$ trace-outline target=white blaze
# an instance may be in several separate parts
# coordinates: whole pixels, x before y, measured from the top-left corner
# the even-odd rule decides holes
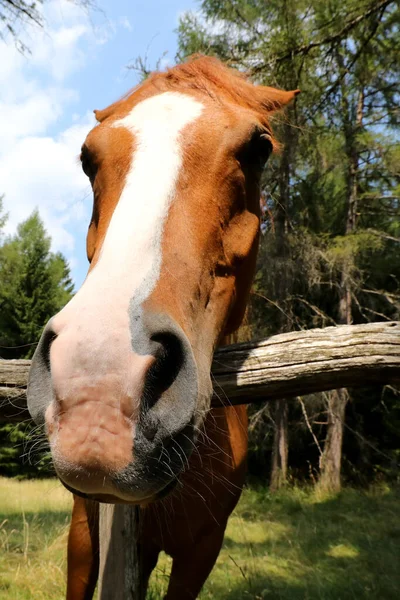
[[[129,115],[114,123],[112,127],[124,127],[134,134],[137,146],[131,168],[127,176],[124,190],[112,217],[104,242],[97,269],[116,269],[125,274],[130,273],[130,297],[140,284],[146,280],[146,290],[140,290],[145,298],[151,292],[159,276],[161,261],[161,235],[170,204],[174,197],[176,184],[182,163],[182,151],[179,136],[183,128],[199,116],[203,108],[201,104],[188,96],[173,92],[167,92],[143,101],[133,109]]]
[[[54,318],[53,323],[56,332],[70,332],[72,338],[78,337],[80,345],[90,340],[90,347],[97,358],[95,365],[80,365],[84,368],[99,368],[99,355],[103,367],[111,367],[115,360],[105,348],[105,343],[118,346],[117,354],[121,355],[121,350],[131,351],[130,342],[128,309],[131,298],[138,302],[143,302],[153,290],[160,275],[162,234],[163,228],[171,203],[174,199],[177,180],[182,164],[182,147],[180,135],[184,127],[194,121],[202,113],[203,105],[189,96],[174,92],[167,92],[147,99],[135,106],[127,116],[113,123],[112,127],[125,128],[132,132],[135,142],[132,160],[122,193],[111,219],[97,263],[76,295],[64,309]]]

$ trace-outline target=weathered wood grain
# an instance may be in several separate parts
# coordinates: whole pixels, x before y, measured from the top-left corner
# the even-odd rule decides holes
[[[333,327],[293,332],[275,336],[257,343],[236,344],[219,349],[215,354],[212,369],[214,388],[213,404],[224,403],[236,404],[253,402],[258,399],[271,400],[290,397],[343,387],[356,387],[374,383],[398,383],[400,379],[400,322],[385,322],[359,325]]]
[[[27,381],[30,365],[30,360],[0,360],[0,386],[18,387],[25,388]]]
[[[139,507],[120,504],[113,505],[107,504],[100,504],[100,528],[99,532],[100,542],[99,596],[99,600],[144,600],[143,587],[141,586],[140,565],[136,540],[139,529]]]
[[[343,387],[354,387],[376,383],[400,383],[400,322],[385,322],[358,325],[332,327],[294,332],[278,335],[262,341],[227,346],[216,351],[212,367],[214,389],[213,406],[228,404],[241,404],[264,400],[272,400]],[[30,362],[21,360],[11,361],[0,360],[0,419],[19,421],[27,418],[25,391]]]
[[[20,422],[30,418],[26,404],[26,387],[30,365],[30,361],[24,360],[0,360],[0,422]]]

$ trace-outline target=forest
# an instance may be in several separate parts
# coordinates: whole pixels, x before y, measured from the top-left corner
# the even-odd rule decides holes
[[[310,1],[296,0],[203,0],[196,11],[182,14],[177,31],[179,47],[177,63],[198,52],[219,57],[260,84],[302,90],[291,107],[274,118],[273,126],[281,146],[268,163],[262,182],[262,231],[257,271],[246,321],[240,332],[240,340],[263,338],[283,332],[333,325],[399,320],[400,303],[400,183],[398,34],[400,19],[399,3],[388,0]],[[371,482],[397,479],[400,456],[400,391],[391,385],[346,389],[265,403],[250,409],[249,478],[275,490],[289,483],[308,481],[328,491],[338,491],[343,483],[364,486]],[[65,257],[52,253],[50,239],[37,212],[21,223],[15,236],[2,235],[7,215],[0,209],[0,358],[31,358],[43,324],[73,295],[73,286]],[[0,426],[0,474],[28,477],[49,475],[51,467],[29,424]],[[135,62],[146,76],[145,61]]]
[[[339,324],[350,324],[399,319],[400,236],[399,203],[400,184],[398,31],[400,12],[396,1],[322,1],[203,0],[200,11],[184,14],[179,25],[179,60],[198,52],[217,56],[248,75],[257,83],[302,91],[292,107],[273,121],[282,147],[265,169],[262,188],[262,233],[257,272],[243,338],[260,338],[283,332]],[[375,479],[397,477],[399,454],[400,399],[398,389],[389,386],[339,390],[269,404],[251,409],[249,470],[252,476],[268,481],[271,489],[276,489],[293,479],[307,479],[328,490],[339,491],[342,479],[360,485]]]
[[[50,252],[51,240],[37,211],[20,224],[15,235],[9,236],[1,235],[8,218],[2,208],[2,198],[0,198],[0,359],[31,358],[44,325],[48,319],[64,306],[72,296],[73,286],[68,265],[62,254]],[[8,423],[0,425],[0,475],[27,477],[50,475],[51,469],[49,459],[41,446],[37,448],[38,435],[30,423],[13,424]]]

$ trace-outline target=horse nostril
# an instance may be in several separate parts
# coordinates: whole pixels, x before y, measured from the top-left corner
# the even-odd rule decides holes
[[[146,378],[144,392],[144,396],[148,408],[150,408],[159,398],[173,383],[182,367],[184,360],[184,351],[183,346],[180,340],[174,333],[168,332],[154,333],[150,339],[158,344],[155,356],[155,361],[147,373]]]
[[[43,332],[32,360],[28,381],[27,392],[27,402],[29,411],[34,421],[38,424],[43,424],[45,420],[45,413],[53,398],[53,389],[51,376],[50,353],[50,348],[52,343],[57,336],[52,326],[52,322],[50,319]]]
[[[57,334],[53,330],[49,322],[44,330],[40,342],[40,346],[37,348],[40,352],[43,361],[49,371],[50,371],[50,351],[51,345],[56,338],[57,338]]]

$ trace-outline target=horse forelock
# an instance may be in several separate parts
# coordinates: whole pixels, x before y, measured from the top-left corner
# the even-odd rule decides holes
[[[300,92],[299,90],[287,91],[251,83],[246,74],[239,72],[228,67],[215,58],[199,55],[195,55],[183,63],[175,66],[163,72],[156,72],[152,74],[143,82],[128,92],[124,97],[102,110],[95,110],[96,120],[100,123],[111,116],[117,115],[127,110],[128,106],[156,93],[174,91],[200,94],[220,102],[224,100],[254,112],[262,126],[271,134],[269,118],[272,113],[279,110],[287,104]],[[271,140],[275,148],[279,146],[272,135]]]

